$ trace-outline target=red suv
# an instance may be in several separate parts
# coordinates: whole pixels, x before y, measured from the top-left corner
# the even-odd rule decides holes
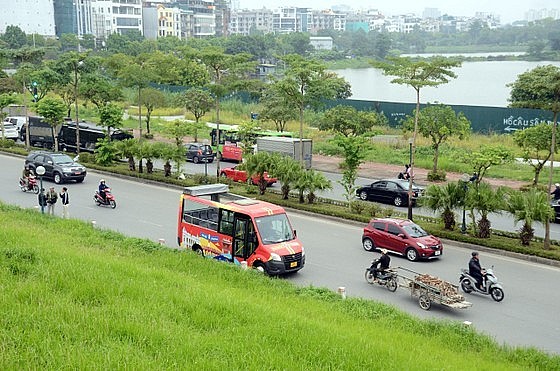
[[[406,219],[386,218],[380,219],[372,219],[364,229],[362,239],[363,248],[367,251],[384,248],[392,252],[405,256],[408,260],[413,261],[423,258],[424,259],[439,258],[443,253],[443,245],[439,238],[429,234],[416,224],[411,221]]]
[[[222,177],[226,177],[230,179],[235,182],[249,183],[257,185],[260,177],[256,174],[252,176],[250,182],[247,178],[247,171],[237,169],[237,166],[232,168],[223,168],[220,174]],[[271,186],[277,182],[277,178],[269,176],[265,170],[263,176],[268,186]]]

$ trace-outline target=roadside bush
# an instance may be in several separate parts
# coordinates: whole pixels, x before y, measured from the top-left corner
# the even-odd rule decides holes
[[[95,155],[87,152],[81,152],[79,156],[79,162],[88,163],[95,163]]]
[[[350,205],[350,209],[355,213],[361,215],[368,206],[365,201],[353,201],[348,205]]]
[[[446,181],[446,172],[442,170],[437,170],[436,172],[430,171],[427,175],[427,177],[428,181],[432,181],[437,182],[442,181]]]
[[[13,140],[7,139],[0,139],[0,147],[5,148],[10,148],[15,146],[15,142]]]
[[[377,217],[377,216],[382,214],[383,210],[384,209],[377,204],[375,203],[370,203],[367,207],[366,211],[368,215],[372,217],[373,218]]]

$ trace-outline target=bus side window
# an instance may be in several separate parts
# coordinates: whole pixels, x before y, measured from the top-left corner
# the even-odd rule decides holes
[[[221,233],[231,236],[233,235],[233,228],[234,212],[229,210],[221,209],[220,212],[221,213],[220,224],[219,229]]]

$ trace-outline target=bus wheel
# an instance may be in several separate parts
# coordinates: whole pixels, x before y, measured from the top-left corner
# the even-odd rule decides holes
[[[201,256],[202,258],[204,255],[202,248],[199,246],[193,246],[193,250],[196,254]]]
[[[261,273],[267,273],[264,265],[260,262],[256,262],[253,264],[253,268],[256,270]]]

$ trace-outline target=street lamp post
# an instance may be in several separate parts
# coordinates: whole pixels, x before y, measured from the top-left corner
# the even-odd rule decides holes
[[[41,213],[44,214],[44,193],[43,184],[42,179],[43,181],[43,176],[45,173],[45,168],[42,166],[37,166],[36,170],[35,170],[37,175],[39,176],[40,184],[40,192],[39,197],[41,209]]]
[[[408,219],[412,221],[413,217],[412,212],[412,187],[413,177],[412,160],[412,148],[413,140],[411,137],[409,140],[409,169],[410,169],[408,197]]]

